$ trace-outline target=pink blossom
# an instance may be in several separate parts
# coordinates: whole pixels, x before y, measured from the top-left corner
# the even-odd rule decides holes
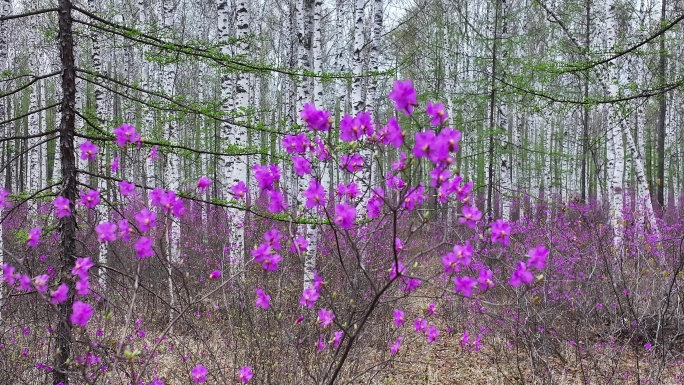
[[[331,325],[335,317],[335,315],[330,311],[324,308],[320,310],[319,309],[318,316],[319,326],[324,327]]]
[[[432,118],[430,124],[434,126],[438,126],[444,123],[447,119],[449,115],[448,115],[443,104],[434,104],[431,100],[427,106],[426,111],[428,115]]]
[[[144,237],[140,237],[140,239],[136,242],[134,246],[136,250],[137,254],[137,258],[144,259],[150,257],[154,255],[154,251],[152,247],[152,239]]]
[[[42,274],[44,275],[39,275],[35,277],[34,276],[33,282],[34,286],[38,292],[43,293],[47,290],[47,286],[50,276],[46,274]]]
[[[115,241],[117,237],[116,234],[117,227],[116,224],[109,222],[105,222],[98,224],[95,228],[96,233],[98,238],[98,241],[102,243]]]
[[[206,376],[208,372],[207,368],[203,366],[201,364],[196,366],[192,369],[191,374],[194,383],[202,383],[206,381]]]
[[[88,190],[87,192],[81,191],[81,196],[80,203],[87,207],[92,209],[93,208],[98,204],[100,203],[100,194],[99,190]]]
[[[212,184],[212,181],[208,178],[206,176],[202,176],[198,181],[197,185],[200,192],[200,193],[204,193],[207,187]]]
[[[62,218],[67,217],[71,215],[70,200],[62,196],[59,196],[54,200],[53,205],[55,209],[55,214],[57,218]]]
[[[68,290],[67,284],[63,283],[59,285],[60,286],[56,290],[51,292],[51,298],[52,296],[51,303],[54,305],[64,302],[67,298]]]
[[[118,183],[120,190],[120,192],[122,196],[127,196],[135,193],[135,184],[125,181],[121,181]]]
[[[27,241],[27,245],[30,247],[37,247],[39,241],[41,236],[42,230],[41,228],[32,228],[28,233]]]
[[[245,366],[240,369],[239,376],[239,380],[244,383],[248,382],[252,379],[253,375],[252,369],[251,366]]]
[[[70,317],[70,321],[74,324],[83,327],[85,327],[94,312],[90,305],[81,301],[75,301],[72,308],[72,313]]]
[[[417,103],[417,94],[410,79],[404,81],[398,80],[393,83],[393,88],[388,97],[395,102],[395,109],[403,112],[407,115],[412,115],[414,107]]]
[[[263,290],[264,289],[257,288],[255,291],[257,298],[256,296],[255,306],[258,307],[265,309],[269,309],[270,307],[270,296],[266,294]]]
[[[89,141],[86,141],[79,146],[79,148],[81,152],[80,159],[84,160],[93,161],[96,159],[96,156],[99,150],[99,148],[94,144]]]

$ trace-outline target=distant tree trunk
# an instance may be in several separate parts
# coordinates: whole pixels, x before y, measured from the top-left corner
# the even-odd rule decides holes
[[[180,223],[178,218],[174,219],[172,215],[167,215],[170,222],[167,235],[168,239],[167,245],[168,249],[166,253],[167,257],[168,291],[170,302],[170,309],[175,308],[175,296],[174,283],[172,278],[173,266],[180,261]],[[166,173],[168,177],[168,187],[170,191],[178,192],[180,188],[180,159],[178,154],[174,151],[169,151],[167,156]],[[164,77],[162,83],[165,96],[172,97],[174,93],[176,74],[177,69],[175,64],[166,64],[163,69]],[[173,27],[176,2],[171,0],[163,0],[163,24],[167,31],[171,31]],[[167,119],[164,129],[165,136],[169,143],[175,145],[179,144],[179,130],[171,119]],[[169,321],[173,320],[174,314],[171,309],[169,312]]]
[[[664,194],[665,178],[665,148],[666,126],[667,104],[667,93],[662,93],[658,96],[659,108],[657,135],[657,201],[658,205],[657,209],[659,214],[662,215],[665,208],[665,198]],[[667,57],[665,50],[665,32],[659,37],[659,53],[658,76],[658,80],[660,84],[664,84],[666,79]],[[661,0],[661,15],[660,19],[661,27],[666,21],[666,14],[667,0]]]
[[[58,20],[60,56],[61,62],[61,88],[62,92],[61,111],[61,121],[59,126],[62,178],[61,195],[69,200],[72,212],[75,212],[75,203],[77,199],[77,172],[74,146],[76,93],[74,47],[72,29],[71,0],[59,0]],[[69,370],[67,363],[71,354],[72,337],[71,326],[69,319],[74,299],[73,295],[69,295],[65,301],[57,305],[60,316],[56,330],[56,343],[53,368],[53,384],[69,384],[68,374]],[[73,284],[71,279],[66,276],[72,269],[75,263],[76,215],[70,215],[59,220],[59,228],[61,245],[60,270],[65,276],[59,278],[69,286],[69,292],[73,294]]]
[[[7,47],[8,28],[6,22],[0,22],[0,73],[8,68],[8,45]],[[4,142],[0,144],[0,164],[6,166],[6,158],[9,154],[8,148],[9,142]],[[0,17],[8,16],[10,14],[11,0],[2,0],[0,3]],[[8,106],[6,103],[6,98],[0,98],[0,122],[5,121],[8,116],[7,112]],[[4,264],[4,251],[3,232],[4,222],[0,222],[0,265]],[[0,192],[5,188],[7,188],[9,172],[9,167],[6,168],[7,172],[0,174]],[[10,137],[9,124],[0,123],[0,137]],[[4,293],[0,289],[0,306],[4,305]],[[3,217],[3,208],[0,206],[0,221]],[[0,308],[0,316],[3,314]]]
[[[365,43],[364,34],[364,0],[355,0],[355,9],[354,18],[355,22],[354,27],[354,45],[353,50],[354,76],[352,84],[352,111],[357,112],[364,110],[365,106],[365,101],[363,97],[363,83],[361,75],[363,71],[363,64],[362,51]]]
[[[37,144],[41,139],[36,136],[39,132],[39,113],[32,113],[28,118],[28,135],[35,137],[29,139],[28,140],[28,169],[26,185],[31,193],[37,192],[40,188],[40,157],[39,148]],[[31,88],[29,100],[29,111],[35,111],[39,108],[40,92],[40,82],[36,82]],[[30,22],[31,28],[29,32],[29,48],[33,50],[38,50],[38,42],[36,32],[37,23],[32,18]],[[29,55],[29,70],[36,75],[40,74],[40,62],[38,54]],[[36,207],[35,202],[28,205],[33,211]],[[30,214],[32,217],[35,213]]]
[[[245,210],[231,210],[233,215],[233,225],[231,229],[231,258],[234,274],[240,273],[244,277],[245,255],[244,251],[245,225]],[[250,14],[247,0],[236,1],[236,24],[237,38],[240,39],[237,45],[237,55],[247,57],[249,53],[249,45],[247,41],[250,31]],[[249,105],[249,91],[250,75],[245,73],[238,73],[235,91],[235,105],[236,113],[240,115],[246,114],[246,109]],[[248,160],[246,155],[239,155],[235,161],[233,169],[232,184],[248,180],[247,164]],[[234,135],[234,144],[242,148],[246,147],[248,143],[247,133],[244,126],[248,119],[239,118],[240,122],[231,128]]]
[[[502,0],[496,0],[495,11],[493,26],[492,56],[491,75],[489,101],[489,131],[488,140],[489,142],[487,151],[488,155],[487,184],[486,211],[487,216],[491,218],[494,214],[493,207],[495,151],[494,133],[495,127],[496,95],[497,80],[496,79],[498,55],[497,55],[499,30],[498,27]]]
[[[312,16],[313,22],[312,34],[311,55],[313,63],[313,72],[318,75],[322,74],[323,44],[321,26],[322,8],[323,0],[314,0]],[[323,108],[323,85],[320,77],[314,77],[313,80],[314,87],[313,92],[313,101],[317,108]]]
[[[96,118],[95,122],[101,129],[106,130],[104,125],[109,119],[108,112],[109,110],[106,104],[104,88],[96,84],[94,86]],[[91,45],[91,57],[94,71],[100,74],[104,74],[104,69],[102,59],[101,45],[99,31],[90,30]],[[105,273],[105,266],[107,266],[107,256],[108,250],[106,242],[101,242],[99,248],[98,264],[100,267],[98,273],[99,283],[103,292],[106,286]],[[97,206],[98,219],[106,222],[108,210],[104,202]],[[98,160],[100,174],[105,175],[107,165],[103,153]],[[98,189],[103,195],[106,190],[106,180],[102,177],[97,177]],[[88,5],[93,12],[97,14],[98,8],[97,0],[89,0]]]
[[[369,57],[369,66],[371,72],[377,73],[379,69],[379,58],[381,50],[381,41],[383,30],[384,2],[383,0],[375,0],[373,10],[373,23],[371,47]],[[379,98],[378,89],[378,77],[374,75],[369,81],[367,90],[366,103],[366,111],[370,113],[373,118],[373,122],[379,122],[376,111]]]
[[[500,97],[498,112],[498,130],[502,131],[500,138],[501,145],[500,160],[500,187],[499,198],[501,202],[502,211],[501,216],[504,221],[509,221],[511,212],[511,199],[512,183],[511,158],[508,143],[509,142],[508,117],[509,112],[507,103],[504,99]],[[508,36],[508,26],[506,21],[507,9],[507,5],[506,0],[501,0],[501,6],[500,17],[502,26],[501,31],[501,37],[504,41]],[[501,62],[506,62],[507,56],[506,50],[502,50],[501,55]],[[501,76],[505,76],[505,69],[501,71]]]
[[[234,144],[234,139],[231,125],[229,121],[234,110],[233,97],[234,88],[233,75],[229,73],[222,73],[220,94],[221,100],[221,109],[226,120],[221,121],[220,128],[220,142],[219,152],[223,152],[228,144]],[[221,46],[221,53],[224,55],[232,55],[231,34],[230,28],[233,23],[232,10],[228,0],[221,0],[217,2],[218,18],[218,39]],[[218,184],[223,185],[223,191],[228,191],[232,178],[233,158],[225,155],[219,157],[217,162],[219,179]]]

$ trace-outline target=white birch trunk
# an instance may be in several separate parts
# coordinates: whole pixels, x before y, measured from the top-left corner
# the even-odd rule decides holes
[[[313,15],[312,57],[313,61],[313,72],[319,76],[322,72],[322,63],[323,59],[321,23],[321,16],[323,0],[314,0]],[[323,108],[323,87],[320,77],[314,77],[313,80],[314,87],[313,88],[313,101],[317,108]]]
[[[379,71],[379,59],[381,44],[381,39],[383,30],[384,0],[374,0],[373,18],[372,41],[369,62],[370,71],[375,72]],[[366,111],[370,113],[374,123],[378,121],[375,111],[379,98],[377,85],[378,81],[377,76],[374,76],[369,80],[366,98]]]
[[[40,138],[34,137],[28,139],[28,171],[26,175],[27,180],[25,184],[31,193],[37,192],[40,187],[40,157],[38,143]],[[40,82],[36,82],[31,88],[29,100],[29,112],[39,109],[40,89]],[[28,118],[28,134],[35,137],[39,132],[39,113],[32,113]],[[30,24],[33,30],[29,32],[29,48],[37,51],[38,40],[35,32],[37,24],[34,20]],[[35,74],[40,74],[40,65],[37,54],[29,55],[29,70]],[[34,201],[28,204],[31,211],[30,216],[33,217],[36,206]]]
[[[352,84],[352,111],[356,112],[364,110],[365,106],[365,101],[363,95],[363,82],[361,76],[363,69],[362,50],[365,44],[364,27],[364,0],[355,0],[355,9],[354,18],[355,22],[354,27],[354,41],[353,52],[354,78]]]
[[[168,234],[167,252],[168,293],[170,300],[171,308],[175,307],[175,298],[174,283],[172,278],[173,268],[174,264],[178,263],[180,259],[180,223],[178,218],[174,218],[169,213],[170,226]],[[168,178],[168,190],[178,192],[180,188],[180,159],[177,153],[170,151],[167,156],[166,171],[166,175]],[[165,95],[169,97],[173,97],[177,69],[175,64],[166,64],[163,69],[162,87]],[[167,31],[171,31],[173,27],[176,2],[169,0],[163,0],[163,25]],[[164,126],[164,133],[166,138],[170,144],[179,144],[178,127],[175,127],[174,122],[170,121]],[[170,321],[174,318],[174,313],[170,309],[169,314]]]
[[[244,281],[244,271],[245,257],[244,253],[245,221],[245,211],[241,210],[233,210],[233,227],[231,232],[232,238],[231,255],[233,275],[239,273]],[[248,74],[244,73],[238,73],[235,91],[235,107],[238,114],[242,115],[249,104],[249,94],[248,90],[250,82],[250,78]],[[249,36],[250,30],[250,14],[248,6],[248,1],[241,0],[236,2],[236,34],[238,39],[245,39]],[[242,155],[237,157],[233,168],[232,181],[234,184],[240,181],[247,181],[247,156]],[[248,143],[247,132],[243,125],[234,125],[232,129],[234,133],[234,144],[241,147],[246,147]],[[247,57],[249,53],[249,46],[246,40],[240,40],[237,45],[237,54]],[[239,121],[243,124],[248,121],[241,117]]]
[[[109,119],[108,113],[109,109],[106,103],[105,96],[105,91],[103,87],[95,85],[94,90],[96,115],[95,122],[102,130],[106,130],[104,125]],[[105,71],[103,64],[99,31],[94,30],[90,30],[91,46],[91,56],[94,72],[103,74]],[[105,267],[109,261],[107,257],[108,251],[107,243],[105,242],[99,244],[98,266],[99,264],[98,277],[100,288],[103,292],[106,290]],[[98,158],[99,170],[100,175],[105,175],[107,167],[106,157],[104,155],[105,149],[102,147],[100,157]],[[97,206],[98,221],[108,221],[106,204],[103,202]],[[103,195],[106,188],[106,180],[99,176],[97,179],[98,185],[97,187]],[[89,0],[88,5],[92,12],[97,13],[98,7],[96,0]]]

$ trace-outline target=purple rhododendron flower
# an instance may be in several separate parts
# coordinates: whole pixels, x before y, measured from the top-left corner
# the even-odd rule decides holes
[[[116,173],[120,168],[119,161],[120,163],[120,155],[116,155],[112,161],[110,165],[110,168],[112,173]]]
[[[296,155],[292,157],[293,169],[297,175],[301,177],[305,175],[311,175],[312,171],[311,163],[309,161],[306,157]]]
[[[195,383],[202,383],[206,381],[206,376],[208,372],[207,368],[199,364],[192,369],[191,374],[192,378]]]
[[[451,172],[447,169],[438,166],[429,173],[431,178],[430,185],[432,187],[441,187],[444,183],[448,183],[451,176]]]
[[[90,292],[90,287],[89,280],[86,278],[80,280],[75,284],[75,288],[77,292],[80,296],[87,296]]]
[[[85,327],[88,322],[94,311],[90,305],[81,301],[75,301],[72,307],[72,313],[70,317],[71,323],[83,327]]]
[[[75,263],[72,269],[71,274],[78,277],[82,279],[88,279],[88,270],[95,265],[93,263],[90,259],[90,257],[85,257],[83,258],[78,258]]]
[[[489,288],[494,286],[494,283],[492,279],[494,273],[490,270],[484,268],[480,270],[479,275],[477,280],[480,284],[480,290],[485,290]]]
[[[96,156],[99,150],[98,146],[97,146],[89,141],[86,141],[79,146],[79,148],[81,152],[80,159],[84,160],[93,161],[96,159]]]
[[[275,250],[281,250],[282,248],[281,239],[283,239],[283,237],[281,233],[276,229],[272,229],[270,230],[264,234],[264,240],[269,246]]]
[[[394,309],[394,324],[397,328],[403,325],[405,321],[405,316],[404,312],[400,309]]]
[[[35,277],[34,276],[33,282],[34,286],[38,292],[43,293],[47,290],[47,286],[50,276],[46,274],[42,274],[44,275],[39,275]]]
[[[288,206],[286,201],[285,201],[281,192],[277,191],[267,191],[267,195],[269,199],[269,203],[267,209],[269,212],[274,214],[282,212],[287,209]]]
[[[3,275],[2,280],[11,286],[14,285],[16,277],[15,276],[15,269],[13,266],[6,264],[8,263],[3,263],[2,266]]]
[[[252,379],[253,375],[252,369],[251,366],[245,366],[240,369],[239,376],[239,380],[244,383],[248,382]]]
[[[270,296],[266,294],[263,290],[264,289],[257,288],[255,291],[257,298],[256,296],[255,306],[258,307],[265,309],[269,309],[270,307]]]
[[[141,138],[135,127],[129,124],[124,123],[113,131],[116,137],[115,141],[118,146],[123,147],[128,143],[132,143],[139,142]]]
[[[449,152],[457,152],[459,148],[458,143],[462,139],[462,135],[460,131],[449,127],[445,127],[439,134],[436,139],[446,144],[447,150]]]
[[[252,168],[254,177],[258,185],[262,191],[267,190],[272,190],[274,182],[280,180],[280,168],[277,166],[272,164],[267,166],[258,165],[254,165]]]
[[[30,292],[32,291],[31,283],[31,279],[27,274],[23,274],[18,277],[18,285],[19,289],[23,291]]]
[[[163,189],[159,188],[155,188],[147,194],[150,200],[150,204],[153,206],[159,206],[161,203],[162,198],[166,195],[166,193]]]
[[[288,153],[296,153],[301,154],[305,153],[307,148],[312,144],[309,139],[304,132],[297,135],[293,135],[287,134],[281,143]]]
[[[529,284],[534,280],[534,276],[527,268],[524,262],[518,260],[517,265],[517,269],[512,275],[509,281],[510,286],[519,287],[522,283]]]
[[[125,181],[121,181],[117,184],[119,185],[120,192],[122,196],[126,196],[131,195],[135,193],[135,184]]]
[[[150,162],[152,163],[154,162],[162,156],[158,155],[158,146],[156,145],[154,146],[153,146],[148,156],[150,158]]]
[[[204,193],[206,191],[207,187],[211,185],[212,184],[212,180],[211,180],[205,176],[201,176],[198,181],[197,186],[200,192],[200,193]]]
[[[349,229],[354,225],[354,221],[356,217],[356,211],[355,207],[347,205],[348,204],[337,204],[335,207],[335,215],[333,219],[334,223],[343,228],[344,229]]]
[[[444,123],[447,119],[449,115],[448,115],[443,104],[435,104],[430,100],[426,108],[426,113],[432,118],[430,124],[434,126],[438,126]]]
[[[509,246],[510,240],[511,228],[509,224],[505,222],[501,219],[499,219],[491,224],[491,239],[493,243],[498,242],[505,246]]]
[[[117,237],[116,234],[117,229],[117,225],[113,223],[109,222],[104,222],[99,224],[94,228],[98,238],[98,241],[102,243],[115,241]]]
[[[134,246],[137,253],[137,258],[142,259],[153,256],[154,255],[154,251],[152,247],[152,243],[153,243],[152,239],[145,237],[140,237],[140,239],[136,242]]]
[[[303,236],[299,236],[292,242],[292,246],[289,251],[300,254],[306,253],[308,246],[308,240]]]
[[[402,340],[403,342],[403,337],[401,336],[399,336],[396,341],[396,342],[393,343],[390,348],[391,355],[395,355],[399,350],[401,346]]]
[[[403,81],[398,80],[393,83],[393,88],[388,97],[395,102],[395,109],[403,112],[407,115],[412,115],[414,107],[417,103],[417,94],[410,79]]]
[[[27,241],[27,245],[30,247],[37,247],[39,241],[41,236],[42,230],[41,228],[32,228],[28,233]]]
[[[70,200],[62,196],[59,196],[54,200],[53,205],[55,209],[55,214],[57,218],[62,218],[67,217],[71,215]]]
[[[141,231],[146,232],[151,228],[156,226],[156,213],[151,211],[146,208],[142,208],[134,217],[137,223],[138,223],[138,227]]]
[[[51,298],[52,296],[51,303],[54,305],[61,303],[65,301],[66,301],[68,292],[68,286],[64,283],[63,283],[59,285],[60,286],[56,290],[51,292]]]
[[[132,227],[131,227],[126,219],[123,219],[118,222],[118,227],[120,231],[120,236],[123,240],[128,241],[130,240],[130,236],[134,231]]]
[[[362,156],[358,154],[354,154],[350,155],[343,155],[341,158],[340,169],[345,170],[351,173],[354,173],[363,169],[363,163],[364,161]]]
[[[282,259],[281,255],[276,253],[271,253],[273,254],[269,254],[265,257],[264,258],[262,262],[262,267],[264,270],[271,271],[276,271],[278,268],[278,263],[283,260]]]
[[[324,308],[318,311],[318,318],[319,324],[321,327],[325,327],[331,325],[335,317],[335,315],[330,311]]]
[[[320,207],[324,207],[326,203],[326,193],[322,185],[315,179],[311,179],[309,183],[309,187],[301,195],[306,199],[305,207],[309,209],[319,206]]]
[[[379,130],[378,134],[380,143],[387,145],[390,144],[396,148],[400,148],[404,142],[405,134],[402,130],[397,121],[395,117],[390,117],[386,126]]]
[[[482,214],[476,206],[472,205],[464,205],[462,209],[462,216],[458,218],[460,223],[465,224],[470,228],[474,229],[477,225],[477,222],[482,218]]]
[[[93,208],[98,204],[100,203],[100,194],[99,190],[88,190],[87,192],[81,191],[81,196],[80,203],[87,207],[92,209]]]
[[[426,332],[428,323],[427,320],[421,319],[422,318],[417,318],[414,322],[414,330],[417,332],[424,333]]]
[[[318,110],[313,103],[306,103],[300,113],[300,118],[307,124],[308,128],[312,130],[323,131],[328,131],[331,126],[330,116],[331,116],[329,111],[322,110]]]
[[[240,200],[244,199],[248,191],[247,187],[243,181],[239,181],[239,182],[232,186],[230,191],[233,196],[236,200]]]
[[[217,270],[214,270],[210,273],[209,278],[210,280],[217,279],[221,277],[222,275],[221,271]]]
[[[402,289],[403,291],[407,292],[411,292],[415,290],[420,286],[421,286],[422,282],[420,279],[414,278],[410,278],[406,280],[405,284]]]
[[[317,300],[319,297],[319,292],[313,287],[307,287],[309,288],[304,289],[302,295],[299,302],[301,306],[307,306],[308,308],[312,308],[314,304]]]
[[[340,330],[341,331],[338,331],[334,332],[334,336],[333,343],[334,348],[338,348],[342,340],[343,335],[344,337],[344,332]]]
[[[406,195],[402,203],[402,207],[410,211],[414,209],[417,206],[421,205],[424,201],[424,187],[421,183],[419,185],[411,189]]]
[[[469,277],[465,276],[463,277],[454,277],[455,291],[460,292],[463,296],[467,297],[471,297],[473,288],[477,285],[477,281]]]
[[[546,265],[546,261],[550,251],[543,246],[539,246],[535,248],[528,251],[529,258],[527,262],[527,265],[535,268],[539,270],[544,269]]]
[[[427,338],[427,342],[430,343],[438,342],[440,333],[438,329],[433,325],[431,325],[427,331],[426,336]]]

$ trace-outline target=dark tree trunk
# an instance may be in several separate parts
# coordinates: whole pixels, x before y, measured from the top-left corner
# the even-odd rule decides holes
[[[61,78],[62,95],[61,108],[61,121],[59,126],[62,176],[61,195],[70,200],[71,210],[75,212],[74,207],[77,197],[77,176],[74,144],[76,91],[74,49],[71,9],[72,5],[70,0],[59,0],[58,22],[59,34],[60,56],[62,69]],[[56,333],[57,337],[55,361],[53,368],[53,384],[69,384],[67,362],[71,353],[72,337],[72,328],[69,318],[73,303],[73,295],[70,295],[66,301],[58,305],[59,317]],[[61,278],[69,285],[70,293],[73,293],[73,283],[68,275],[75,263],[75,240],[76,222],[74,214],[60,219],[59,229],[62,250],[60,260],[62,274],[66,274]]]

